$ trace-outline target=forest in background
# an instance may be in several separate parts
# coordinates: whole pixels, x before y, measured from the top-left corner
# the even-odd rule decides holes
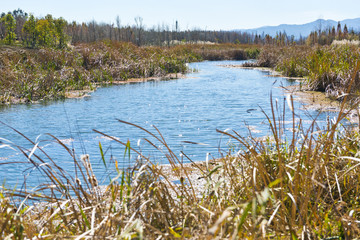
[[[308,36],[302,37],[296,39],[293,35],[289,36],[284,32],[280,32],[273,36],[263,33],[256,34],[237,31],[218,31],[206,30],[195,28],[191,29],[181,29],[178,21],[171,25],[162,24],[157,26],[147,27],[141,17],[134,17],[134,25],[122,25],[120,17],[116,16],[115,23],[99,23],[94,20],[86,23],[68,22],[61,17],[55,19],[50,13],[44,17],[36,17],[20,9],[5,13],[1,13],[0,30],[0,41],[4,44],[12,45],[18,43],[30,48],[43,47],[51,47],[64,48],[67,43],[73,44],[88,43],[104,40],[108,40],[130,42],[139,46],[147,45],[166,46],[181,44],[196,43],[222,43],[245,44],[267,44],[284,46],[289,45],[313,45],[318,44],[323,45],[330,44],[335,40],[359,40],[360,34],[345,26],[341,26],[340,21],[337,27],[315,30]]]

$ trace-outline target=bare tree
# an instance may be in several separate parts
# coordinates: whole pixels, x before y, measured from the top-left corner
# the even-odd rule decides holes
[[[117,40],[120,41],[121,41],[121,21],[119,16],[117,16],[116,19],[117,33],[118,36]]]
[[[137,39],[137,45],[140,46],[141,46],[142,40],[143,23],[143,18],[138,16],[139,17],[135,17],[135,21],[136,27],[138,34],[136,41]]]

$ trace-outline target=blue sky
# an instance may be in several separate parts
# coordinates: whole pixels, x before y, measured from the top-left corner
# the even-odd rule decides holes
[[[67,21],[87,22],[93,20],[100,22],[110,23],[115,22],[116,16],[119,16],[123,25],[132,25],[135,23],[134,18],[138,16],[143,17],[143,23],[148,27],[165,24],[171,27],[177,19],[181,30],[195,28],[193,27],[210,30],[224,30],[250,28],[265,26],[275,26],[283,23],[294,24],[300,24],[309,22],[321,18],[326,19],[341,20],[360,17],[360,0],[301,0],[297,1],[289,0],[274,0],[270,1],[260,0],[205,0],[129,0],[63,0],[59,1],[47,0],[1,0],[0,8],[0,12],[5,12],[20,8],[27,12],[32,13],[37,17],[44,16],[49,13],[56,17],[64,17]]]

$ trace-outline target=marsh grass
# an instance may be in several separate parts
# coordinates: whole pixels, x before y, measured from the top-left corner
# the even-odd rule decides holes
[[[225,44],[203,45],[199,44],[197,45],[189,45],[193,52],[201,57],[202,60],[214,61],[223,60],[241,60],[256,59],[260,52],[260,46],[256,45],[238,44]]]
[[[189,52],[175,48],[138,47],[129,43],[111,42],[104,41],[90,44],[84,44],[78,45],[73,48],[60,50],[47,48],[37,50],[15,47],[0,47],[0,103],[10,103],[18,101],[27,102],[50,99],[64,98],[66,91],[73,90],[90,89],[94,88],[99,84],[108,84],[114,81],[125,81],[130,78],[162,77],[172,73],[183,73],[187,71],[186,63],[195,60],[196,56]]]
[[[351,44],[340,44],[342,45],[320,46],[290,46],[286,47],[266,46],[263,48],[256,62],[247,63],[243,66],[252,67],[269,67],[274,69],[289,77],[306,77],[306,82],[307,90],[318,91],[325,92],[329,98],[342,100],[345,94],[349,94],[351,99],[356,100],[359,96],[360,83],[359,76],[359,72],[357,72],[350,92],[346,92],[352,79],[352,74],[356,68],[357,62],[360,56],[360,50],[359,46]]]
[[[163,77],[175,73],[184,73],[188,71],[186,63],[205,60],[242,60],[256,57],[259,52],[258,48],[246,45],[218,44],[213,46],[194,44],[169,47],[159,47],[151,46],[139,47],[127,42],[103,41],[87,44],[79,44],[70,48],[61,50],[48,48],[38,49],[30,49],[18,47],[0,47],[0,104],[23,102],[31,102],[41,100],[65,98],[67,90],[91,90],[102,84],[110,84],[116,81],[125,81],[132,78],[140,78]]]

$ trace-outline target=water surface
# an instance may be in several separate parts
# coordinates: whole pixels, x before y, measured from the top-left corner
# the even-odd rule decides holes
[[[255,136],[269,135],[270,130],[261,108],[270,115],[270,92],[274,101],[283,104],[284,93],[280,86],[287,86],[294,83],[283,78],[269,77],[268,73],[256,70],[228,68],[218,66],[226,64],[242,64],[238,61],[196,62],[189,65],[198,71],[190,74],[187,78],[167,81],[153,81],[100,88],[88,97],[81,99],[68,99],[64,101],[56,101],[40,104],[11,106],[0,110],[0,120],[16,129],[33,141],[38,142],[40,147],[49,154],[54,161],[71,174],[75,171],[73,160],[65,150],[45,133],[50,133],[58,138],[67,146],[75,151],[76,155],[90,154],[90,158],[98,175],[103,176],[104,170],[98,147],[101,141],[108,165],[113,165],[115,158],[125,167],[135,162],[135,153],[130,160],[124,157],[125,147],[113,140],[107,139],[92,130],[96,129],[125,142],[130,139],[131,146],[141,150],[145,156],[151,156],[152,160],[162,163],[166,163],[161,153],[142,139],[149,136],[138,128],[120,123],[116,119],[127,121],[141,126],[154,132],[153,124],[159,129],[177,156],[181,157],[181,150],[194,161],[203,161],[209,152],[213,158],[222,156],[219,148],[226,152],[229,145],[229,139],[216,133],[216,129],[224,130],[232,129],[246,136],[250,128]],[[32,164],[22,164],[0,165],[0,180],[11,186],[22,183],[25,176],[29,175],[29,182],[35,185],[37,180],[41,178]],[[4,139],[11,140],[14,145],[20,146],[25,150],[30,150],[33,146],[30,142],[11,129],[2,125],[0,135]],[[0,163],[15,161],[30,162],[20,152],[5,148],[0,148]],[[326,121],[327,113],[322,113],[319,117],[319,124]],[[297,111],[305,121],[309,120],[302,111]],[[309,115],[316,116],[318,112],[310,110]],[[295,103],[298,110],[301,103]],[[34,154],[42,154],[37,149]],[[201,144],[191,144],[187,142],[195,142]],[[153,142],[161,148],[160,143]],[[287,110],[290,121],[290,111]]]

